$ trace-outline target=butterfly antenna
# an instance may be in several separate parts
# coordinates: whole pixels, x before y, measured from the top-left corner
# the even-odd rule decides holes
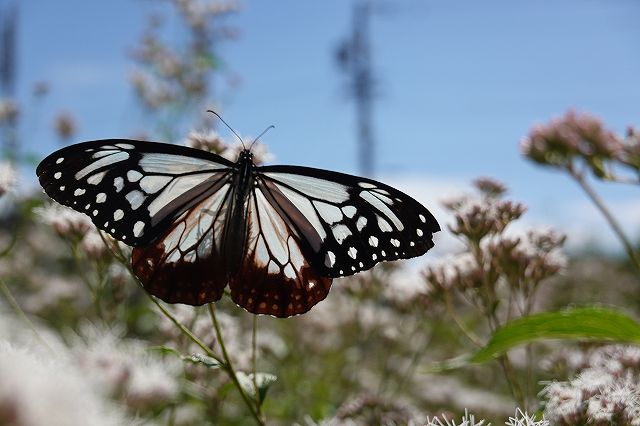
[[[238,139],[241,143],[244,149],[246,150],[246,148],[242,139],[234,129],[222,118],[219,114],[212,110],[207,110],[207,112],[214,114],[219,120],[225,124],[228,128]]]
[[[257,137],[254,140],[251,144],[249,148],[250,151],[251,149],[256,142],[266,133],[271,129],[275,128],[275,126],[274,125],[270,125]]]

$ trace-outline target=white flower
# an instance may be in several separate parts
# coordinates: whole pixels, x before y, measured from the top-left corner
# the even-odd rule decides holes
[[[581,390],[565,382],[554,382],[547,385],[541,393],[547,396],[548,401],[545,408],[544,416],[554,423],[574,419],[578,419],[582,418],[583,403]]]
[[[38,207],[33,210],[35,214],[39,216],[43,223],[51,225],[57,233],[63,236],[67,236],[71,234],[83,235],[89,230],[93,228],[93,224],[88,216],[58,204],[49,204],[43,207]]]
[[[203,150],[219,154],[224,152],[227,148],[227,144],[216,131],[211,130],[211,131],[202,132],[194,131],[190,132],[187,137],[184,144],[189,147]]]
[[[83,288],[82,282],[57,276],[51,276],[47,277],[38,275],[36,278],[40,284],[37,290],[28,293],[23,300],[24,307],[27,311],[38,313],[58,304],[64,300],[72,300],[76,301],[81,297],[79,289]]]
[[[163,359],[153,355],[146,351],[142,344],[136,341],[123,339],[117,331],[111,330],[105,331],[85,326],[82,333],[85,341],[79,339],[72,349],[73,356],[86,374],[108,393],[114,397],[123,396],[128,405],[137,410],[151,407],[171,400],[177,395],[179,388],[177,379],[181,373],[181,362],[175,358],[169,357]]]
[[[18,117],[19,111],[17,104],[11,99],[0,99],[0,124],[5,123],[9,123],[13,122]]]
[[[485,424],[486,420],[482,420],[476,421],[474,414],[469,414],[467,410],[465,410],[465,414],[461,419],[460,423],[458,423],[453,419],[449,419],[445,414],[440,418],[436,417],[432,418],[427,417],[427,421],[426,426],[490,426],[492,423],[486,423]]]
[[[0,162],[0,196],[13,191],[15,187],[17,182],[17,178],[18,174],[16,169],[11,163],[7,162]]]
[[[87,231],[80,243],[81,249],[89,256],[95,258],[99,258],[107,252],[107,248],[101,236],[96,228],[92,228]]]
[[[253,139],[243,138],[244,146],[238,143],[229,146],[221,155],[225,158],[233,162],[237,161],[240,152],[246,148],[250,150],[253,155],[253,162],[258,165],[274,160],[274,155],[269,152],[265,144],[258,142],[254,143]]]
[[[35,354],[27,349],[16,347],[6,341],[0,341],[0,415],[0,424],[25,425],[74,426],[86,425],[103,426],[130,424],[97,390],[82,372],[76,369],[65,359],[59,359],[58,352],[50,353],[46,357]]]
[[[518,408],[515,413],[515,417],[510,417],[505,424],[507,426],[550,426],[550,422],[544,419],[536,422],[534,415],[530,416],[525,412]]]

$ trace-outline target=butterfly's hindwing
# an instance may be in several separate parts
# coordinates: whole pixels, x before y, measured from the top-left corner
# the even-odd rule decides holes
[[[139,247],[134,249],[132,255],[132,265],[135,273],[140,279],[147,291],[169,303],[183,303],[193,305],[200,305],[219,300],[228,281],[228,274],[225,268],[224,254],[222,250],[222,236],[224,232],[226,214],[232,198],[231,184],[227,183],[210,196],[181,215],[158,240],[148,247]]]
[[[259,185],[254,190],[248,208],[248,227],[246,253],[241,266],[237,273],[230,276],[229,283],[232,300],[252,313],[268,314],[285,317],[304,313],[328,295],[332,280],[319,274],[307,258],[309,254],[305,248],[308,244],[308,239],[315,239],[308,234],[304,237],[283,214],[284,207],[278,203],[264,187]],[[305,221],[299,215],[298,220]]]
[[[41,184],[50,197],[63,204],[88,215],[96,226],[110,234],[115,238],[133,246],[143,246],[151,243],[182,213],[215,191],[215,185],[221,184],[234,164],[223,158],[203,151],[172,145],[129,140],[104,140],[83,143],[64,148],[47,157],[38,167],[37,174]]]

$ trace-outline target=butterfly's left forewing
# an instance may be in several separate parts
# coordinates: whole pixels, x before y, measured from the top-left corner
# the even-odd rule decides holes
[[[234,164],[214,154],[194,149],[174,145],[122,139],[114,139],[87,142],[70,146],[55,152],[43,160],[36,170],[41,184],[47,194],[56,201],[88,215],[97,227],[107,232],[115,238],[133,246],[145,246],[156,240],[177,217],[210,195],[218,184],[227,179]]]

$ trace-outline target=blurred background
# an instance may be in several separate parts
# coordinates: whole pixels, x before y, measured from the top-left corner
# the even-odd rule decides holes
[[[523,346],[481,365],[427,375],[434,363],[471,353],[486,344],[498,329],[534,312],[553,312],[575,305],[607,304],[638,318],[640,202],[636,192],[640,170],[640,117],[640,3],[635,0],[494,1],[366,0],[285,1],[169,0],[54,1],[0,0],[0,345],[0,424],[23,425],[219,424],[353,425],[445,424],[427,420],[432,415],[464,416],[467,409],[498,425],[518,408],[537,414],[538,423],[507,423],[540,426],[543,413],[557,425],[621,424],[640,417],[640,355],[637,348],[562,341]],[[310,166],[373,177],[407,192],[430,208],[442,226],[433,251],[412,262],[385,263],[369,271],[336,281],[328,297],[307,314],[285,320],[247,314],[225,296],[215,307],[220,325],[213,325],[208,310],[172,304],[164,312],[141,290],[129,269],[129,249],[97,232],[87,217],[51,203],[42,193],[35,176],[35,165],[52,151],[75,142],[107,138],[133,138],[194,145],[220,152],[233,152],[234,136],[206,110],[215,109],[243,137],[255,137],[271,124],[276,126],[262,137],[270,163]],[[223,340],[243,385],[219,362]],[[186,325],[205,343],[198,345],[176,329],[174,320]],[[603,197],[600,204],[584,194],[587,187]],[[617,399],[623,386],[628,393],[627,406]],[[625,171],[619,182],[603,171]],[[601,413],[606,401],[619,412]],[[605,204],[617,223],[597,208]]]
[[[530,207],[529,221],[557,225],[573,235],[568,245],[578,247],[596,242],[615,249],[604,222],[569,181],[525,163],[518,144],[534,124],[547,121],[571,109],[593,113],[619,134],[636,121],[640,107],[640,58],[638,54],[640,5],[633,0],[503,1],[450,3],[433,1],[343,1],[266,3],[253,1],[223,3],[214,10],[196,2],[158,2],[139,0],[39,2],[2,0],[2,96],[18,108],[19,140],[13,142],[17,150],[38,159],[65,143],[112,137],[138,137],[180,143],[189,131],[220,126],[203,113],[213,107],[242,135],[255,136],[272,123],[277,127],[263,138],[278,163],[303,165],[371,175],[401,187],[440,213],[437,204],[478,176],[492,176],[505,182],[512,195]],[[631,232],[637,235],[640,206],[634,194],[620,188],[607,188],[606,196]],[[26,181],[33,181],[33,173],[23,168]]]

